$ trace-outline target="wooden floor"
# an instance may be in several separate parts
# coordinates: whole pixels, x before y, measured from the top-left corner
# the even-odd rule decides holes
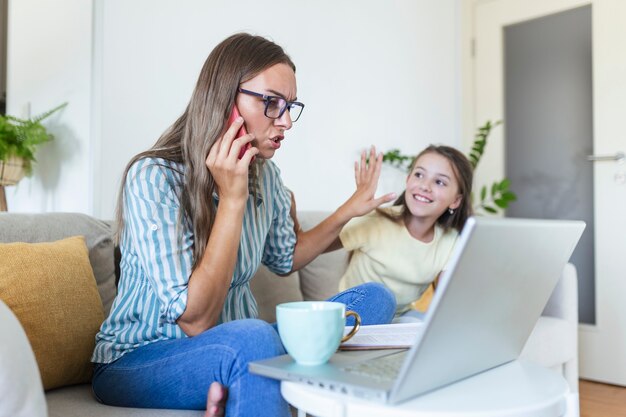
[[[617,386],[598,383],[584,380],[580,380],[579,390],[580,394],[580,417],[626,417],[626,388]]]

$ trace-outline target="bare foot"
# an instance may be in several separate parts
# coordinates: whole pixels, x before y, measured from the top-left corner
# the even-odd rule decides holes
[[[227,388],[223,386],[217,382],[213,382],[210,387],[208,392],[207,399],[207,407],[205,417],[223,417],[225,412],[225,407],[228,393]]]

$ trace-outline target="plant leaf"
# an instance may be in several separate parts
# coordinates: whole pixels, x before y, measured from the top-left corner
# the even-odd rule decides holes
[[[502,195],[503,198],[510,202],[511,201],[516,201],[517,199],[517,198],[516,194],[510,191],[505,191]]]
[[[502,209],[506,209],[508,206],[508,201],[504,199],[500,198],[496,199],[494,199],[494,203],[497,204],[495,205]]]

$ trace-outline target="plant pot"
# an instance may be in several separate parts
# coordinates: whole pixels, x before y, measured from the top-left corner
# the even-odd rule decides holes
[[[15,156],[11,156],[5,161],[0,160],[0,186],[8,186],[17,184],[25,175],[26,173],[24,166],[24,162],[23,158]]]

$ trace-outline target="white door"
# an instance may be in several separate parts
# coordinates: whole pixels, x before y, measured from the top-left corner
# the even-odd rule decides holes
[[[589,1],[561,0],[469,0],[471,26],[470,35],[474,42],[472,93],[470,102],[473,109],[472,123],[475,127],[487,120],[504,120],[503,38],[504,28],[510,25],[566,11],[586,5],[592,6],[593,92],[593,154],[606,158],[594,163],[593,174],[594,198],[595,262],[595,324],[579,324],[579,344],[580,374],[582,378],[622,385],[626,385],[626,275],[624,266],[626,257],[626,164],[622,155],[626,150],[626,129],[624,125],[626,114],[626,0],[597,0]],[[504,146],[503,129],[495,129],[477,175],[478,183],[489,183],[489,179],[504,178]]]

